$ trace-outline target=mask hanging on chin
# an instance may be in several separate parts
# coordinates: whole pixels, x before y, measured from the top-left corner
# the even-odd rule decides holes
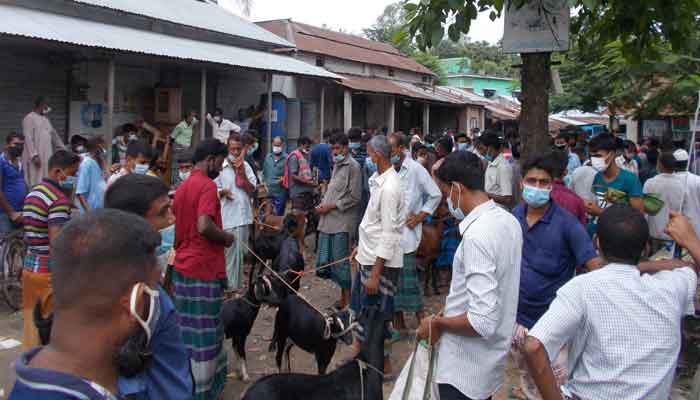
[[[144,284],[135,284],[132,290],[130,302],[130,313],[136,320],[138,324],[130,334],[120,348],[115,356],[115,363],[119,371],[119,375],[128,378],[132,377],[144,371],[152,359],[152,355],[149,348],[150,340],[160,317],[160,308],[159,291],[149,288]],[[149,301],[149,314],[146,320],[143,320],[136,311],[136,300],[139,285],[143,285],[143,291],[148,295]]]
[[[457,185],[458,189],[458,203],[456,207],[453,205],[451,196],[455,184],[453,181],[451,188],[450,193],[447,200],[448,209],[452,216],[459,221],[462,221],[465,217],[464,212],[460,209],[461,195],[461,187]]]

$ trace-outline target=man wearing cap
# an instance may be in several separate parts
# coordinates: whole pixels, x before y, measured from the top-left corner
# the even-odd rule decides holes
[[[665,247],[670,249],[672,240],[665,231],[669,221],[669,212],[673,211],[684,215],[688,218],[696,233],[700,235],[700,176],[687,172],[689,156],[687,151],[680,149],[671,152],[660,153],[658,164],[659,174],[646,182],[643,189],[644,194],[654,194],[665,202],[660,212],[653,216],[649,214],[648,219],[653,253]]]

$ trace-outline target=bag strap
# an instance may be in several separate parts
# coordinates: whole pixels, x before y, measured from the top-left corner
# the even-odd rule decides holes
[[[416,353],[420,344],[420,341],[416,339],[414,348],[413,353],[411,357],[411,361],[402,396],[402,400],[408,400],[409,396],[410,396],[413,379],[414,371],[415,367]]]

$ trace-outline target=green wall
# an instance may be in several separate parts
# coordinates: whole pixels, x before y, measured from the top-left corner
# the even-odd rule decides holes
[[[464,89],[468,88],[473,90],[477,95],[483,95],[483,89],[490,89],[496,90],[496,94],[508,96],[512,95],[513,89],[518,87],[518,82],[514,80],[508,80],[485,76],[465,76],[476,74],[470,69],[471,61],[467,58],[450,58],[446,59],[441,59],[440,63],[447,76],[445,80],[447,86]]]

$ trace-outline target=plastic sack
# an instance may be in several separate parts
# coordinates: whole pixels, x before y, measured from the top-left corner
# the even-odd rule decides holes
[[[434,345],[431,350],[427,345],[425,341],[416,342],[415,350],[409,358],[403,368],[395,384],[389,400],[439,400],[438,384],[434,382],[434,371],[437,364],[438,347]]]

